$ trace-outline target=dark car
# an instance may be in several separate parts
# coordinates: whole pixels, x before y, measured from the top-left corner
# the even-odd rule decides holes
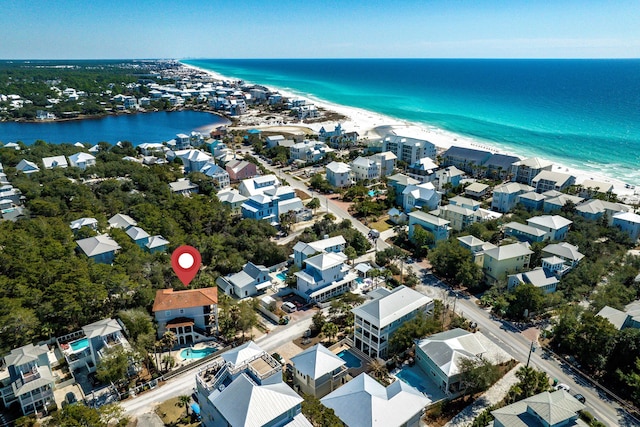
[[[193,392],[195,393],[192,393],[191,397],[194,402],[198,403],[198,398],[197,393]]]
[[[580,402],[584,404],[586,402],[586,398],[581,394],[575,394],[573,397]]]
[[[68,404],[72,404],[78,401],[74,393],[72,392],[67,392],[65,396],[65,400],[67,403]]]

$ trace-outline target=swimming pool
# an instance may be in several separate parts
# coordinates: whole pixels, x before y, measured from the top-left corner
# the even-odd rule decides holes
[[[276,276],[279,280],[284,281],[282,282],[286,281],[286,274],[282,272],[281,272],[276,275]]]
[[[180,352],[180,356],[184,359],[199,359],[204,357],[215,352],[216,350],[215,348],[208,347],[199,349],[188,348],[184,349]]]
[[[404,367],[394,373],[395,376],[407,384],[417,389],[422,392],[424,392],[425,388],[424,384],[425,380],[419,376],[420,375],[408,367]]]
[[[356,283],[361,284],[364,282],[364,279],[360,277],[358,277],[355,279]]]
[[[374,190],[370,190],[369,189],[368,194],[370,197],[374,197],[376,195],[376,191]]]
[[[73,352],[78,352],[88,347],[89,343],[87,338],[84,338],[70,343],[69,345]]]
[[[358,358],[353,354],[347,350],[343,350],[336,355],[345,361],[348,368],[360,368],[362,365],[362,363],[359,358]]]

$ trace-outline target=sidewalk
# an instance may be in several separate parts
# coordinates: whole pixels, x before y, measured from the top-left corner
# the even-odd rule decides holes
[[[444,426],[447,427],[461,427],[470,425],[479,414],[490,406],[496,404],[504,398],[512,385],[516,384],[519,381],[515,374],[522,365],[520,362],[502,378],[490,388],[479,398],[472,404],[467,407]]]

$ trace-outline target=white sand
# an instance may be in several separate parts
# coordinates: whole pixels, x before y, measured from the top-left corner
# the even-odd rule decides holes
[[[445,150],[452,146],[456,146],[512,155],[525,158],[517,153],[505,152],[475,139],[434,127],[426,127],[422,125],[396,119],[377,113],[362,109],[335,104],[322,100],[298,95],[278,88],[274,88],[284,97],[303,99],[324,109],[336,112],[345,116],[347,120],[340,122],[343,129],[347,132],[356,131],[361,137],[373,140],[391,132],[403,136],[427,140],[433,143],[439,150]],[[575,176],[577,185],[589,179],[614,184],[614,191],[620,199],[630,203],[636,203],[640,200],[640,196],[632,189],[626,188],[624,182],[604,175],[583,170],[572,168],[554,162],[553,171],[569,174]],[[183,65],[211,75],[216,79],[223,81],[236,81],[240,79],[230,78],[215,72],[186,64]],[[325,123],[303,124],[317,132],[323,126],[331,131],[338,122],[323,122]],[[288,126],[300,127],[302,123],[296,123]]]

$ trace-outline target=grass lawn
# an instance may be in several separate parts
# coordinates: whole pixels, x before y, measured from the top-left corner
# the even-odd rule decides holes
[[[195,427],[200,426],[200,422],[190,423],[182,424],[184,423],[179,423],[180,419],[186,416],[186,410],[184,407],[180,407],[175,404],[178,402],[178,397],[176,397],[168,400],[159,405],[156,409],[156,412],[160,417],[162,421],[165,425],[169,425],[173,423],[176,425],[187,427]],[[188,412],[191,413],[191,408]]]
[[[385,231],[392,228],[393,224],[389,221],[389,216],[387,215],[383,215],[385,216],[381,216],[377,222],[369,222],[368,226],[381,232]]]

